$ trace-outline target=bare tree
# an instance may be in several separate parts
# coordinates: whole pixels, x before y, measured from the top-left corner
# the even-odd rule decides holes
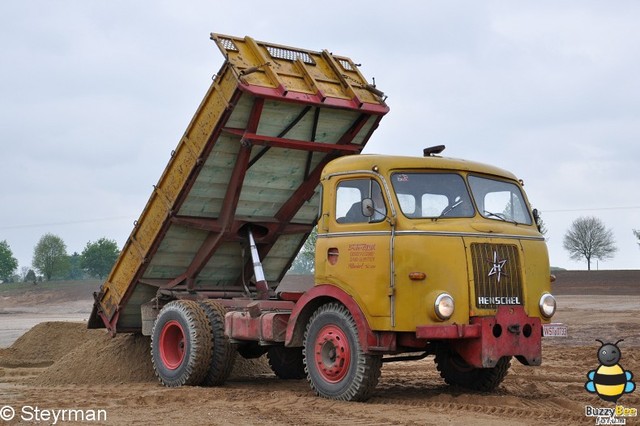
[[[26,277],[30,268],[25,266],[22,266],[20,269],[20,276],[21,282],[26,282]]]
[[[581,217],[574,221],[564,237],[563,246],[569,253],[571,258],[575,260],[586,259],[588,270],[591,270],[591,259],[597,259],[602,260],[612,258],[617,249],[612,232],[613,231],[607,229],[602,221],[595,217]]]
[[[636,229],[632,230],[635,236],[638,240],[638,243],[640,247],[640,230],[634,230]]]

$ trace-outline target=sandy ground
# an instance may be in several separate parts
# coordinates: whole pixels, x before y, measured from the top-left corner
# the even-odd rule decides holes
[[[85,323],[66,321],[87,319],[91,300],[60,301],[50,299],[48,304],[28,305],[34,301],[0,298],[0,348],[0,379],[0,417],[4,406],[11,406],[18,414],[8,424],[33,423],[19,418],[34,410],[104,410],[107,419],[86,424],[287,424],[468,425],[596,424],[595,418],[585,417],[585,406],[614,407],[583,390],[587,372],[598,367],[596,338],[608,341],[625,340],[620,345],[623,355],[620,364],[640,378],[640,296],[558,295],[560,310],[555,320],[569,324],[571,338],[544,341],[542,367],[524,367],[514,360],[508,376],[495,393],[470,392],[449,387],[440,379],[431,356],[422,361],[384,364],[380,383],[373,397],[367,403],[350,403],[331,401],[314,396],[305,380],[285,381],[275,378],[263,359],[248,361],[239,358],[231,378],[224,386],[215,388],[196,387],[164,388],[154,378],[149,357],[149,338],[122,334],[111,340],[102,330],[86,330]],[[640,392],[635,392],[621,397],[619,404],[640,410]],[[627,418],[626,424],[640,424],[639,417]],[[53,417],[40,424],[54,424]]]

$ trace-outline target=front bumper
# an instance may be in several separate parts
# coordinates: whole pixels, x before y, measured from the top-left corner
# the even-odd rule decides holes
[[[469,325],[423,326],[416,329],[416,337],[429,340],[446,339],[450,341],[451,346],[471,367],[486,368],[494,367],[502,356],[514,356],[525,365],[541,365],[541,341],[543,334],[543,327],[540,318],[526,316],[523,306],[499,306],[495,316],[483,317],[471,317]]]

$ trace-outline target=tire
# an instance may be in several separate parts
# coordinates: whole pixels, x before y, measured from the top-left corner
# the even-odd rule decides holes
[[[211,327],[203,309],[196,302],[187,300],[179,300],[171,302],[164,306],[157,317],[152,331],[151,346],[152,363],[156,375],[165,386],[172,387],[187,385],[200,385],[206,376],[212,351],[211,342]]]
[[[458,386],[473,390],[489,392],[495,390],[502,382],[507,375],[510,364],[511,357],[507,356],[501,358],[497,363],[495,367],[489,368],[475,368],[470,366],[459,354],[452,350],[447,346],[440,346],[436,351],[435,361],[437,369],[446,383],[453,386]]]
[[[330,303],[321,306],[316,310],[310,319],[306,329],[303,354],[307,379],[311,387],[317,395],[331,399],[349,401],[365,401],[371,396],[378,382],[383,358],[379,355],[369,355],[364,353],[359,342],[357,329],[355,321],[346,307],[337,303]]]
[[[269,347],[267,354],[268,363],[272,370],[279,379],[292,380],[302,379],[306,377],[302,348],[298,347],[291,348],[278,345]]]
[[[211,329],[210,339],[211,337],[212,353],[207,372],[202,383],[207,386],[216,386],[224,384],[232,371],[235,360],[236,353],[235,349],[224,334],[226,310],[222,305],[214,301],[204,301],[199,303],[207,316]]]

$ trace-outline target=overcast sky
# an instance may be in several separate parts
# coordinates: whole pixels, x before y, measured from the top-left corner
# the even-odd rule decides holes
[[[509,170],[524,180],[530,201],[541,211],[548,230],[551,265],[572,269],[586,269],[585,262],[571,261],[562,246],[562,238],[573,220],[581,216],[598,216],[612,229],[619,249],[614,259],[596,264],[601,269],[640,269],[640,250],[631,229],[640,229],[640,3],[636,1],[400,1],[386,2],[326,0],[316,4],[300,1],[45,1],[4,1],[0,3],[0,137],[2,153],[0,168],[0,241],[6,239],[22,266],[30,266],[35,244],[47,231],[63,237],[69,253],[82,251],[86,243],[106,236],[123,245],[170,156],[224,59],[208,35],[215,32],[315,50],[327,49],[362,64],[361,71],[388,95],[390,110],[364,151],[371,153],[421,155],[423,147],[445,143],[445,155],[493,164]]]

